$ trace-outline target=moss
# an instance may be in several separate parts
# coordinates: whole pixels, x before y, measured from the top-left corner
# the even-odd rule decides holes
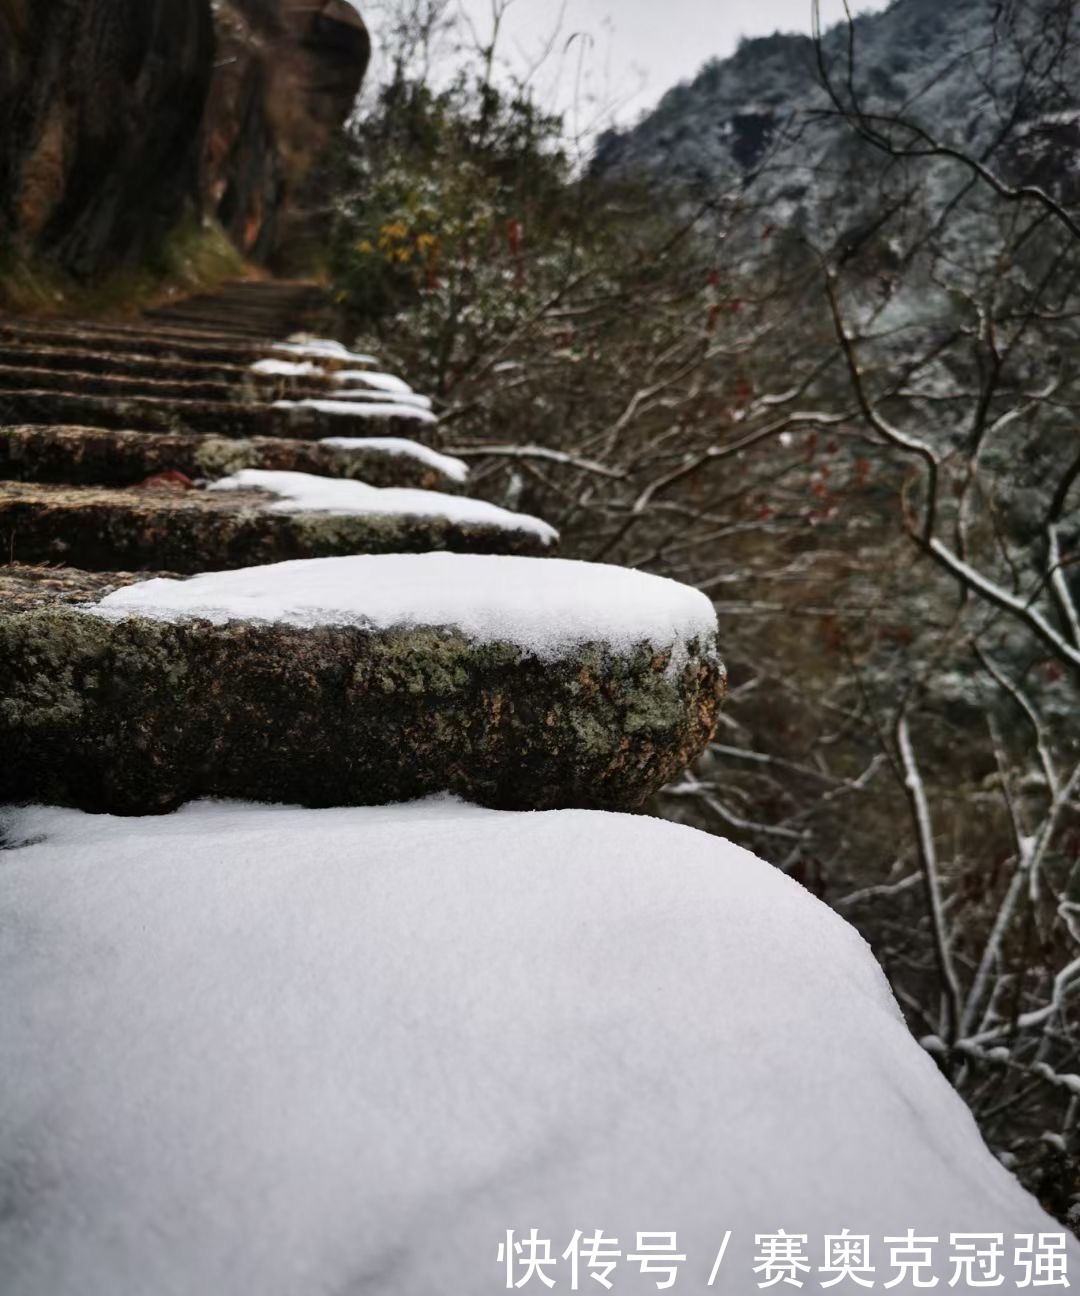
[[[214,479],[223,478],[246,468],[261,467],[261,461],[257,448],[251,440],[234,440],[218,437],[207,437],[199,443],[195,453],[195,462],[199,475]]]

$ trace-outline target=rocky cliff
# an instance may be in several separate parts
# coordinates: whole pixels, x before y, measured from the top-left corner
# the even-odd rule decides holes
[[[0,241],[22,255],[48,254],[75,275],[88,276],[103,266],[141,253],[168,230],[188,203],[197,202],[200,165],[200,127],[214,63],[214,28],[207,0],[61,0],[0,0]]]
[[[206,116],[204,190],[208,203],[240,250],[256,259],[271,260],[290,236],[301,231],[310,210],[319,203],[312,184],[327,148],[355,101],[370,54],[369,36],[356,8],[346,0],[218,0],[214,7],[217,53]]]
[[[67,272],[84,279],[121,263],[137,262],[188,212],[216,215],[241,251],[258,259],[272,260],[294,227],[294,213],[314,203],[311,185],[328,145],[349,113],[370,55],[367,32],[357,10],[345,0],[53,0],[46,5],[24,0],[0,0],[0,250],[24,259],[47,255]]]

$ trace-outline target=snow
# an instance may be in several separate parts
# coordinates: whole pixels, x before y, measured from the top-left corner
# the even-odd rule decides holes
[[[297,1296],[461,1296],[506,1290],[498,1243],[536,1229],[558,1258],[576,1231],[601,1228],[623,1254],[610,1278],[616,1296],[656,1293],[658,1280],[630,1261],[640,1231],[675,1231],[681,1262],[675,1291],[704,1292],[726,1230],[732,1233],[713,1290],[735,1296],[758,1291],[756,1234],[807,1234],[805,1291],[818,1291],[825,1233],[868,1234],[878,1290],[894,1275],[884,1237],[931,1236],[939,1291],[973,1292],[965,1280],[950,1288],[950,1232],[1003,1232],[1011,1281],[1013,1234],[1061,1231],[987,1152],[964,1105],[908,1034],[873,957],[854,931],[790,879],[728,842],[645,817],[573,811],[513,815],[441,799],[404,806],[320,811],[202,802],[165,817],[125,819],[38,808],[12,810],[0,891],[0,1183],[0,1289],[8,1296]],[[569,1262],[557,1261],[557,1290],[570,1291]]]
[[[337,392],[332,399],[336,401],[369,401],[413,406],[424,409],[430,409],[433,403],[430,397],[410,391],[393,393],[391,401],[387,403],[387,393],[376,389],[348,388]]]
[[[371,370],[341,370],[333,375],[335,382],[343,387],[355,384],[393,393],[403,394],[411,393],[412,389],[406,381],[395,375]]]
[[[429,410],[400,402],[365,402],[336,399],[307,398],[299,401],[279,400],[273,403],[273,408],[292,409],[310,409],[327,415],[371,418],[405,418],[427,423],[434,423],[438,420]]]
[[[266,375],[286,377],[322,376],[325,372],[321,365],[310,361],[294,362],[270,358],[256,361],[251,367],[253,371]]]
[[[376,450],[391,454],[404,455],[415,459],[442,473],[451,480],[462,483],[468,478],[469,467],[463,460],[436,451],[415,441],[404,438],[387,437],[354,438],[344,437],[321,438],[318,443],[329,448],[343,451],[364,450]]]
[[[297,333],[287,341],[275,343],[272,350],[318,359],[352,363],[358,365],[377,364],[376,356],[353,352],[336,340],[319,338]]]
[[[279,502],[269,505],[270,510],[289,512],[315,512],[347,515],[364,514],[444,518],[453,523],[483,525],[530,533],[539,537],[546,545],[558,541],[558,532],[548,524],[527,514],[514,513],[488,502],[435,491],[407,488],[378,488],[353,479],[337,479],[299,472],[245,469],[209,484],[207,490],[263,490],[280,497]]]
[[[641,643],[679,654],[692,639],[711,643],[716,633],[716,613],[703,593],[668,579],[625,568],[553,558],[429,553],[373,555],[303,560],[196,576],[188,580],[152,579],[114,591],[86,611],[112,619],[135,615],[170,621],[199,617],[221,624],[239,618],[303,626],[360,624],[378,629],[419,626],[451,627],[476,642],[509,642],[548,660],[568,655],[583,643],[598,642],[624,652]]]

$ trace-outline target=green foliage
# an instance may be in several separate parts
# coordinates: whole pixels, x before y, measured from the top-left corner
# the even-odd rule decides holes
[[[610,230],[585,212],[586,185],[574,180],[563,143],[561,119],[543,111],[527,91],[506,92],[478,78],[461,77],[441,92],[399,75],[381,92],[375,111],[357,127],[356,196],[343,204],[335,237],[333,265],[338,297],[353,319],[366,328],[407,336],[415,352],[414,376],[441,395],[452,387],[492,342],[517,323],[541,297],[557,292],[612,243]]]

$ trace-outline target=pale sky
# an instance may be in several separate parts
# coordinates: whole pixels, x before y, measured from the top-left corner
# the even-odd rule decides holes
[[[693,76],[708,58],[732,54],[740,37],[770,34],[776,30],[810,32],[812,0],[565,0],[565,18],[552,56],[536,78],[543,99],[573,113],[575,103],[580,128],[596,129],[591,119],[603,111],[626,123],[654,104],[673,84]],[[563,0],[514,0],[505,20],[504,54],[526,65],[536,58],[557,25]],[[485,37],[490,30],[491,0],[456,0]],[[826,25],[844,18],[842,0],[822,0],[822,17]],[[884,9],[888,0],[852,0],[853,13]]]

